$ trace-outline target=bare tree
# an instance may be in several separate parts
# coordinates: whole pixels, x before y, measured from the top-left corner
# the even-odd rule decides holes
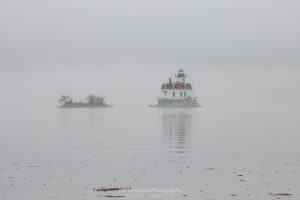
[[[100,96],[96,96],[91,94],[87,97],[86,98],[86,99],[89,105],[90,104],[103,104],[104,102],[104,98]]]
[[[89,105],[90,104],[94,104],[95,102],[95,96],[91,94],[87,97],[86,98],[86,99]]]
[[[69,96],[61,95],[58,101],[59,102],[65,104],[72,104],[73,102],[72,98]]]
[[[95,98],[95,103],[98,104],[102,104],[102,98],[103,97],[97,96]]]

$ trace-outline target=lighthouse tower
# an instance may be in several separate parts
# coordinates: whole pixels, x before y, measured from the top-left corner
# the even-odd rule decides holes
[[[177,78],[177,82],[180,82],[184,83],[185,81],[185,79],[187,76],[181,68],[175,76]]]

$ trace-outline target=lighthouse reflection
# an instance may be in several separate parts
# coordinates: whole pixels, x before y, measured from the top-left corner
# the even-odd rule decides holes
[[[189,149],[191,137],[192,121],[192,114],[190,109],[179,108],[177,109],[163,109],[161,114],[162,118],[162,130],[163,146],[165,151],[169,153],[187,153]]]

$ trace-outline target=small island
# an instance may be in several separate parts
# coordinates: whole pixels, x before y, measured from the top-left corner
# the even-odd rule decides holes
[[[58,101],[58,102],[62,104],[62,105],[58,106],[61,108],[86,108],[84,107],[90,108],[107,107],[111,107],[111,105],[107,105],[104,101],[104,97],[90,94],[90,95],[85,98],[85,100],[77,102],[74,102],[72,98],[73,97],[62,95],[61,95]]]

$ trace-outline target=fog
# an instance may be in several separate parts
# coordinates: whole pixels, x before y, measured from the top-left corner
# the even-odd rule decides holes
[[[0,4],[0,77],[1,105],[26,104],[56,106],[56,98],[63,93],[79,99],[90,93],[104,95],[111,104],[136,105],[147,105],[155,103],[161,83],[174,75],[179,68],[183,68],[188,74],[195,85],[195,92],[206,103],[226,97],[237,98],[241,92],[251,99],[266,92],[275,98],[289,96],[293,100],[297,95],[288,93],[298,89],[297,75],[300,62],[299,52],[300,48],[299,27],[300,15],[298,11],[299,1],[262,0],[258,1],[193,1],[165,0],[139,1],[135,0],[117,1],[93,0],[85,1],[55,0],[49,1],[27,0],[29,1],[2,0]],[[289,95],[275,94],[278,87],[283,89]],[[230,89],[238,86],[244,86],[239,89]]]
[[[84,1],[76,0],[40,0],[19,1],[15,0],[1,0],[0,5],[0,22],[1,28],[0,37],[1,51],[0,60],[1,68],[16,67],[43,67],[47,68],[55,66],[65,67],[94,66],[101,69],[108,63],[117,63],[120,67],[132,62],[138,61],[144,63],[155,62],[153,67],[162,62],[185,66],[190,63],[196,63],[200,65],[214,64],[243,65],[247,64],[256,65],[300,65],[298,53],[300,45],[299,37],[300,29],[298,25],[300,16],[298,9],[300,5],[299,1],[263,0],[243,1],[233,0],[207,1],[154,0],[148,1],[131,0],[119,1],[103,0],[99,1],[93,0]]]
[[[261,199],[278,198],[283,195],[297,200],[300,195],[299,188],[300,157],[299,153],[300,51],[300,1],[290,0],[115,0],[0,0],[0,192],[0,199],[79,199],[86,198],[93,199],[106,198],[106,194],[117,194],[99,192],[92,188],[112,187],[133,188],[178,188],[181,192],[174,194],[165,193],[160,196],[175,199],[231,199],[236,195],[240,199]],[[155,108],[147,106],[157,104],[157,98],[160,94],[161,84],[174,76],[179,69],[183,69],[188,76],[186,81],[193,84],[193,92],[201,106],[196,108]],[[115,106],[107,108],[60,108],[57,101],[60,95],[68,95],[78,102],[90,94],[104,96],[106,103]],[[152,200],[157,193],[137,193],[124,193],[129,198],[136,194]]]
[[[119,107],[128,107],[137,108],[155,104],[157,103],[157,97],[160,96],[160,88],[162,82],[167,82],[169,77],[173,77],[178,68],[170,65],[161,66],[161,68],[153,67],[141,64],[140,66],[135,66],[100,68],[91,67],[89,68],[48,68],[9,70],[2,74],[0,82],[1,94],[1,106],[6,107],[27,106],[25,107],[40,106],[55,107],[59,105],[57,101],[59,96],[63,94],[72,96],[77,101],[83,99],[89,94],[103,95],[107,103]],[[194,92],[197,97],[200,104],[211,109],[222,109],[226,108],[237,109],[272,109],[285,108],[289,106],[294,106],[299,107],[298,103],[300,99],[300,87],[299,80],[300,70],[294,67],[261,68],[235,67],[200,67],[187,65],[185,69],[189,76],[188,81],[194,84]]]

